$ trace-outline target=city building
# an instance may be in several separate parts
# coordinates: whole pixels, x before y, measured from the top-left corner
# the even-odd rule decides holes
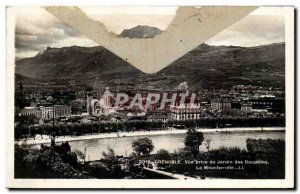
[[[87,102],[87,113],[90,115],[94,115],[109,114],[114,113],[116,112],[116,108],[111,106],[113,105],[111,103],[113,99],[111,92],[109,91],[109,87],[106,87],[106,89],[102,97],[100,97],[96,98],[91,95],[89,95],[88,94],[86,104]]]
[[[42,112],[42,118],[45,119],[49,119],[53,118],[53,108],[54,107],[50,106],[45,107],[47,106],[43,107],[45,106],[41,106],[39,107]]]
[[[71,107],[70,107],[66,105],[54,105],[54,118],[63,117],[67,117],[71,116]]]
[[[167,112],[164,110],[151,110],[153,111],[148,111],[146,115],[148,119],[148,121],[155,122],[167,122],[169,120],[169,116],[168,112]]]
[[[53,105],[55,106],[39,107],[42,112],[42,118],[45,119],[52,119],[54,115],[54,118],[64,117],[68,117],[71,116],[71,107],[70,107],[66,105]],[[53,109],[54,107],[54,111],[53,113]]]
[[[211,109],[214,110],[230,110],[231,108],[231,101],[229,99],[225,98],[221,98],[216,99],[212,99],[211,102]]]
[[[195,107],[183,105],[184,106],[177,106],[172,108],[170,114],[172,119],[175,120],[195,120],[200,119],[201,115],[201,111],[200,111],[199,107]]]
[[[25,107],[24,109],[20,110],[19,115],[20,116],[28,116],[33,115],[37,117],[38,118],[42,118],[42,113],[41,109],[34,107]]]
[[[250,100],[250,102],[252,106],[253,111],[262,111],[275,112],[279,112],[284,113],[285,111],[285,100],[282,98],[269,97],[266,97],[262,98],[255,98]]]
[[[250,103],[242,103],[241,106],[241,111],[247,112],[251,112],[252,110],[252,104]]]

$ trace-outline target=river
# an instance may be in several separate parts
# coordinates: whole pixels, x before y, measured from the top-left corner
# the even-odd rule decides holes
[[[131,142],[137,139],[146,136],[134,136],[130,137],[111,138],[99,139],[92,139],[77,141],[69,142],[72,150],[76,149],[83,152],[86,147],[86,160],[97,160],[102,158],[102,152],[107,151],[107,147],[110,147],[114,149],[117,155],[127,156],[132,153]],[[221,132],[204,133],[204,137],[211,139],[211,149],[216,149],[222,146],[228,147],[232,147],[236,146],[242,149],[246,149],[246,138],[265,139],[269,138],[272,139],[285,139],[285,131],[245,131],[241,132],[219,133]],[[155,148],[152,153],[156,153],[156,151],[163,148],[171,152],[179,148],[184,148],[184,141],[186,134],[164,134],[162,135],[154,135],[148,136],[153,142]],[[206,151],[205,147],[203,145],[199,147],[201,151]]]

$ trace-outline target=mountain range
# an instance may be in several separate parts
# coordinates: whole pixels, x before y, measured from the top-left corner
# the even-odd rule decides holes
[[[143,73],[128,63],[105,48],[100,46],[94,47],[81,47],[75,46],[59,48],[48,48],[40,52],[35,57],[26,58],[16,61],[16,81],[29,80],[50,80],[54,79],[69,80],[80,80],[89,85],[93,85],[96,79],[102,84],[113,87],[119,85],[130,85],[134,87],[141,88],[173,89],[183,82],[187,82],[190,88],[195,89],[209,89],[228,88],[232,86],[241,84],[280,87],[284,87],[285,77],[285,43],[274,43],[274,44],[251,47],[225,46],[212,46],[205,44],[200,45],[165,68],[157,73],[153,74],[147,74]],[[133,38],[150,38],[162,32],[158,29],[147,26],[139,26],[123,31],[119,36]]]

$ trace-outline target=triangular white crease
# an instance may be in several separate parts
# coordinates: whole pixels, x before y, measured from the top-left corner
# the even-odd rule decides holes
[[[151,39],[135,39],[123,38],[111,33],[108,33],[104,25],[100,22],[91,19],[82,11],[77,7],[46,7],[47,12],[48,11],[59,19],[80,32],[89,38],[103,46],[143,72],[148,73],[154,73],[159,71],[207,40],[211,38],[250,13],[258,7],[228,7],[224,6],[220,7],[203,7],[199,8],[191,7],[179,7],[173,20],[165,31]]]

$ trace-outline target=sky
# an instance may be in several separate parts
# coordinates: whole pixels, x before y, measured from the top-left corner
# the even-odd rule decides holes
[[[43,7],[15,7],[16,18],[15,31],[15,37],[16,57],[19,58],[31,57],[48,47],[63,47],[76,45],[79,46],[98,46],[98,44],[68,26],[49,13]],[[232,45],[249,47],[280,42],[284,42],[285,36],[284,14],[282,8],[268,7],[260,7],[249,15],[239,21],[206,42],[208,45]],[[91,18],[101,22],[105,25],[107,30],[119,34],[125,29],[129,29],[139,25],[146,25],[156,27],[162,30],[166,29],[168,25],[172,20],[176,12],[177,7],[79,7]]]

